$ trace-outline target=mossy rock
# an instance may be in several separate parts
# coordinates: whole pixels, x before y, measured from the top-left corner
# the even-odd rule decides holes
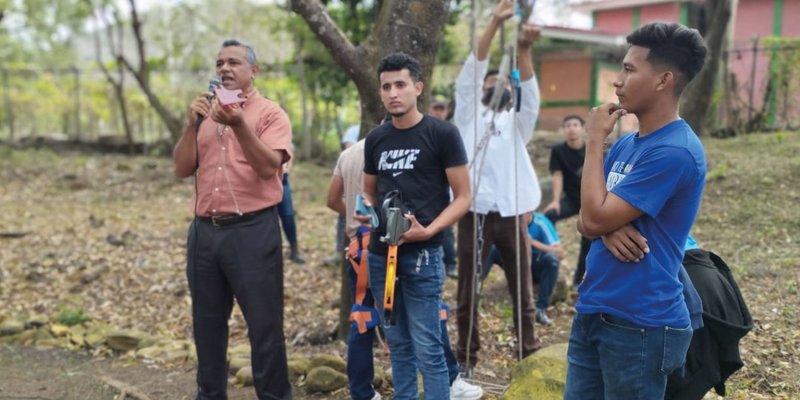
[[[0,325],[0,336],[7,336],[16,335],[24,331],[25,327],[24,323],[18,320],[11,318],[13,319],[8,319],[3,321]]]
[[[67,336],[70,330],[71,329],[67,326],[62,324],[56,324],[51,324],[50,326],[50,330],[53,335],[57,337],[63,337]]]
[[[26,318],[25,325],[26,329],[38,328],[43,326],[49,323],[48,317],[44,315],[33,315]]]
[[[347,368],[346,361],[342,358],[338,356],[329,354],[320,354],[315,356],[311,359],[310,366],[312,370],[317,367],[326,366],[331,368],[341,373],[346,373]]]
[[[243,343],[228,349],[228,353],[231,359],[232,358],[236,355],[241,355],[245,356],[250,357],[251,353],[251,348],[250,344],[244,343]]]
[[[235,376],[237,372],[241,369],[245,367],[251,366],[252,363],[250,358],[239,355],[237,355],[230,359],[229,366],[229,373]]]
[[[566,356],[567,343],[563,343],[540,350],[519,362],[512,370],[512,382],[503,396],[503,400],[526,400],[530,399],[545,400],[558,400],[563,399],[563,394],[566,378],[567,361]]]
[[[159,359],[168,364],[175,364],[184,362],[190,358],[190,352],[187,350],[183,350],[169,349],[164,351]]]
[[[149,338],[149,334],[136,330],[117,330],[109,332],[106,338],[106,343],[109,348],[123,352],[139,348],[140,343]],[[88,343],[91,337],[87,335],[86,340]],[[99,333],[93,333],[94,336]]]
[[[236,375],[236,379],[238,384],[244,386],[253,386],[253,375],[252,368],[249,366],[242,368],[238,371]]]
[[[143,347],[139,349],[135,353],[137,357],[149,359],[158,359],[163,354],[164,350],[161,346],[155,345],[153,346]]]
[[[306,378],[306,388],[309,393],[325,393],[334,391],[342,388],[346,386],[348,382],[348,378],[345,374],[327,366],[320,366],[311,369]]]

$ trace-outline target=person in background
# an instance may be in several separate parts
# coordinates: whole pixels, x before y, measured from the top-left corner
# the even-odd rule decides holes
[[[531,240],[531,275],[534,283],[539,283],[539,291],[537,296],[535,321],[543,325],[551,325],[552,321],[547,314],[550,298],[557,282],[560,262],[565,253],[554,225],[543,214],[534,213],[532,220],[528,227],[528,234]],[[493,263],[503,267],[503,261],[498,251],[493,246],[482,280],[487,276]]]
[[[342,254],[349,241],[349,237],[346,233],[346,228],[347,222],[345,218],[345,215],[340,213],[337,217],[336,228],[336,235],[334,243],[335,248],[334,255],[324,261],[324,265],[339,265],[342,261]],[[347,128],[340,141],[341,151],[343,152],[347,149],[353,146],[359,141],[360,129],[360,124],[354,124]]]
[[[281,202],[278,206],[278,212],[283,230],[287,240],[290,245],[290,252],[289,259],[293,262],[302,265],[305,261],[300,254],[298,242],[297,227],[295,216],[296,212],[293,206],[292,193],[289,177],[289,172],[293,163],[293,159],[288,162],[283,164],[282,184],[283,188],[283,196]]]
[[[518,347],[516,356],[523,359],[543,347],[534,330],[535,311],[527,237],[527,227],[531,213],[539,206],[541,191],[526,145],[532,140],[540,105],[539,86],[534,73],[531,48],[540,35],[540,29],[528,24],[521,25],[517,44],[520,87],[519,112],[509,110],[510,102],[502,102],[495,111],[488,108],[495,90],[502,91],[501,98],[511,99],[510,90],[497,83],[500,79],[498,70],[488,71],[488,57],[493,38],[504,22],[514,15],[514,1],[500,0],[474,52],[470,53],[456,81],[456,103],[454,119],[462,138],[470,164],[470,183],[474,198],[469,212],[458,222],[457,233],[458,265],[457,352],[458,360],[468,377],[479,360],[480,343],[479,294],[476,290],[477,270],[485,269],[491,245],[495,245],[506,262],[504,270],[513,306],[513,320]],[[481,255],[476,263],[475,254]]]
[[[455,245],[455,238],[453,225],[449,225],[444,231],[443,254],[443,261],[445,265],[445,272],[448,277],[457,278],[456,250]],[[445,96],[437,95],[432,98],[429,107],[429,114],[441,120],[450,122],[453,115],[451,103]]]
[[[585,154],[584,131],[584,120],[578,115],[569,115],[563,118],[561,129],[565,141],[554,146],[551,150],[549,166],[552,178],[553,199],[545,208],[543,212],[549,220],[555,224],[558,221],[577,215],[580,208],[580,188]],[[579,251],[576,268],[573,278],[573,287],[576,288],[582,280],[585,272],[585,261],[591,242],[588,238],[581,235]]]

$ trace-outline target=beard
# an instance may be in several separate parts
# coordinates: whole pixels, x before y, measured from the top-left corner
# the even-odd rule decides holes
[[[510,108],[511,98],[511,93],[509,89],[503,89],[498,106],[498,111],[507,110]],[[495,87],[490,87],[484,91],[484,94],[482,98],[482,105],[488,106],[494,94]]]

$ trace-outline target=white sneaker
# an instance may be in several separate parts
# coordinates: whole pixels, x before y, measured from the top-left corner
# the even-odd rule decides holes
[[[370,400],[381,400],[382,398],[379,392],[375,391],[375,393],[372,399]]]
[[[459,376],[452,384],[450,390],[450,400],[476,400],[481,399],[483,395],[483,391],[481,387],[468,383]]]

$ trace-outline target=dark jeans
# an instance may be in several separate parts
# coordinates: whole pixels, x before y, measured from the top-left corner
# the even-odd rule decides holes
[[[557,281],[560,261],[556,255],[552,253],[542,253],[538,251],[535,252],[531,251],[531,273],[533,282],[540,284],[536,302],[536,309],[546,310],[549,304],[549,299],[553,291]],[[491,251],[489,259],[482,275],[482,281],[487,276],[493,264],[503,267],[503,260],[494,246]]]
[[[490,213],[485,216],[483,231],[483,241],[481,266],[486,267],[492,244],[496,246],[501,256],[509,260],[516,260],[516,253],[519,248],[522,267],[518,278],[516,263],[509,263],[503,267],[513,305],[513,319],[516,335],[519,331],[518,314],[522,317],[522,337],[518,339],[521,344],[522,358],[526,357],[542,347],[534,332],[534,320],[535,310],[533,302],[533,293],[527,237],[527,228],[523,216],[502,217],[497,213]],[[476,267],[473,262],[474,236],[473,222],[477,214],[469,212],[458,222],[458,293],[457,322],[458,330],[457,355],[459,364],[467,368],[472,368],[477,364],[480,347],[478,306],[480,299],[479,293],[473,293],[476,279]],[[519,295],[522,309],[518,309],[517,282],[519,278],[521,289]],[[516,242],[515,225],[519,218],[519,242]],[[467,348],[471,356],[467,359]],[[470,317],[472,321],[470,330]]]
[[[625,319],[608,314],[585,314],[577,313],[573,320],[567,356],[568,364],[564,396],[564,400],[649,400],[664,398],[667,380],[667,376],[684,364],[693,332],[690,325],[685,327],[646,327],[635,324]]]
[[[259,400],[292,399],[292,393],[288,378],[285,342],[283,331],[283,264],[277,210],[273,208],[251,220],[219,228],[208,222],[195,219],[189,228],[187,250],[187,276],[192,298],[193,329],[198,360],[197,382],[198,386],[197,400],[225,400],[228,377],[227,363],[228,323],[235,297],[248,325],[255,390]]]
[[[560,220],[568,218],[578,214],[580,207],[580,203],[578,199],[574,199],[565,196],[560,201],[560,213],[556,213],[554,210],[550,210],[544,215],[554,224]],[[591,244],[591,240],[581,235],[580,248],[576,268],[573,278],[573,286],[578,286],[582,281],[585,274],[585,263]]]
[[[283,190],[283,195],[282,200],[277,206],[280,219],[281,225],[288,241],[294,247],[297,243],[297,232],[295,218],[295,209],[293,208],[292,193],[289,178],[289,174],[285,173],[282,178]]]
[[[351,397],[354,400],[369,400],[373,398],[375,393],[372,383],[374,376],[373,346],[375,335],[375,327],[367,329],[365,333],[359,333],[357,329],[351,327],[348,339],[347,360],[347,372]],[[356,273],[349,261],[345,260],[350,281],[351,293],[355,299],[356,279]],[[375,307],[375,302],[371,290],[367,288],[362,305],[366,306]]]

